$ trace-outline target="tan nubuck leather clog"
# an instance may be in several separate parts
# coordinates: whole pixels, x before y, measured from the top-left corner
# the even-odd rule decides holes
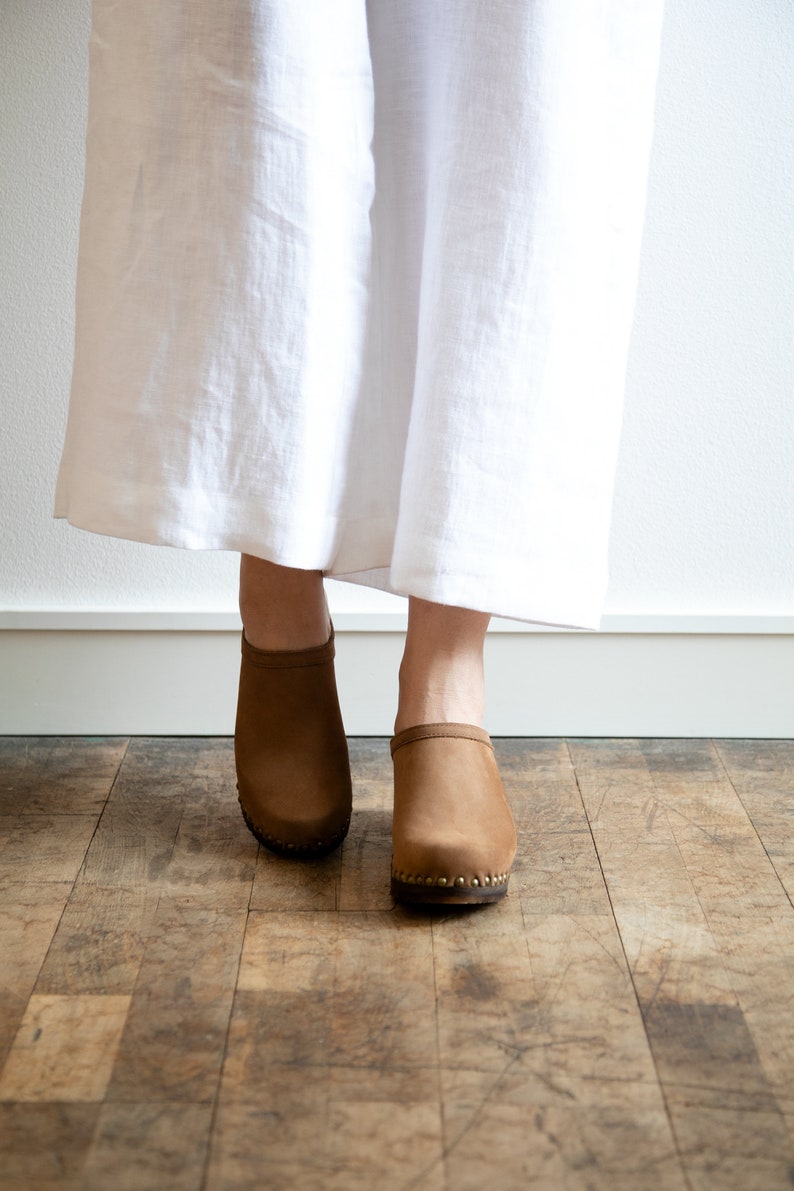
[[[394,898],[401,902],[433,904],[475,904],[495,901],[505,895],[516,848],[515,826],[499,774],[490,737],[484,729],[469,724],[443,723],[409,727],[390,740],[394,769],[394,806],[391,890]]]
[[[235,735],[235,755],[239,801],[246,824],[260,843],[276,854],[297,858],[316,858],[340,846],[348,831],[352,804],[351,778],[347,743],[338,699],[334,668],[334,628],[323,646],[295,651],[267,651],[256,649],[242,635],[242,653]]]

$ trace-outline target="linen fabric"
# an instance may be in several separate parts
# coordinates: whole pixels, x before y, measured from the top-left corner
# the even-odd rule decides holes
[[[93,532],[176,547],[233,550],[422,598],[541,623],[597,629],[606,592],[609,529],[644,208],[662,9],[661,0],[172,0],[94,0],[92,19],[86,173],[79,246],[73,384],[54,514]]]

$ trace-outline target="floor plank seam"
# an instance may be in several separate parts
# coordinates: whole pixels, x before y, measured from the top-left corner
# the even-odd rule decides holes
[[[229,1043],[235,1004],[239,981],[242,958],[248,926],[248,921],[250,913],[250,908],[246,915],[246,925],[243,931],[236,969],[232,995],[230,1003],[214,1096],[212,1103],[199,1191],[206,1191],[209,1179],[213,1140],[216,1134],[225,1064],[229,1049]]]
[[[430,926],[433,967],[434,1014],[436,1051],[437,1059],[437,1087],[441,1153],[437,1161],[430,1165],[424,1173],[426,1177],[432,1170],[434,1165],[439,1165],[445,1188],[449,1185],[446,1166],[446,1154],[447,1122],[445,1117],[442,1078],[440,1022],[439,1018],[440,996],[437,965],[436,941],[437,925],[435,921],[431,919]],[[418,1180],[414,1180],[414,1186],[419,1186]],[[409,1186],[405,1191],[414,1191]]]
[[[752,815],[748,809],[742,796],[734,781],[725,761],[716,739],[714,742],[715,750],[725,773],[726,778],[730,785],[739,803],[742,807],[761,847],[769,862],[781,887],[783,893],[790,906],[794,911],[794,896],[787,887],[764,841],[759,832]]]
[[[74,879],[72,893],[85,869],[88,856],[108,807],[115,788],[119,780],[129,749],[132,738],[127,736],[123,752],[112,778],[100,812],[97,818],[93,831],[86,847],[82,862]]]
[[[689,1191],[693,1190],[680,1141],[674,1125],[671,1108],[648,1030],[641,1000],[624,942],[617,915],[590,818],[582,792],[578,773],[567,737],[566,746],[583,811],[597,859],[617,936],[633,992],[636,1008],[643,1026],[646,1043],[664,1107],[669,1131],[675,1150],[681,1175]],[[603,808],[603,798],[598,809]]]

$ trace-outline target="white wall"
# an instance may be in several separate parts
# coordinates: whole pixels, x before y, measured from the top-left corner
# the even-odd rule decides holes
[[[767,614],[794,611],[794,137],[794,5],[784,0],[667,0],[644,256],[630,365],[613,526],[609,610]]]
[[[606,626],[648,628],[648,616],[664,614],[666,630],[737,631],[741,623],[757,632],[789,630],[794,614],[794,419],[791,394],[794,231],[791,124],[794,107],[794,7],[786,0],[667,0],[643,266],[628,378],[624,427],[616,492]],[[73,289],[81,184],[89,0],[3,0],[0,10],[0,300],[2,433],[0,443],[0,608],[24,614],[0,620],[0,627],[47,627],[39,612],[234,612],[236,557],[183,552],[101,539],[51,520],[50,510],[69,387]],[[401,606],[373,593],[337,583],[332,599],[344,629],[367,627],[340,612]],[[36,730],[58,730],[57,720],[34,717],[20,722]],[[33,697],[16,687],[6,705]]]

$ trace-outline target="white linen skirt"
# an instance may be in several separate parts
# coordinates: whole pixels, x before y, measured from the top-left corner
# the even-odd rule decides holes
[[[68,425],[54,514],[95,533],[184,548],[232,550],[421,598],[541,623],[597,629],[606,592],[609,529],[644,208],[662,9],[659,0],[170,0],[94,0],[91,40],[87,158],[78,261],[75,359]]]

